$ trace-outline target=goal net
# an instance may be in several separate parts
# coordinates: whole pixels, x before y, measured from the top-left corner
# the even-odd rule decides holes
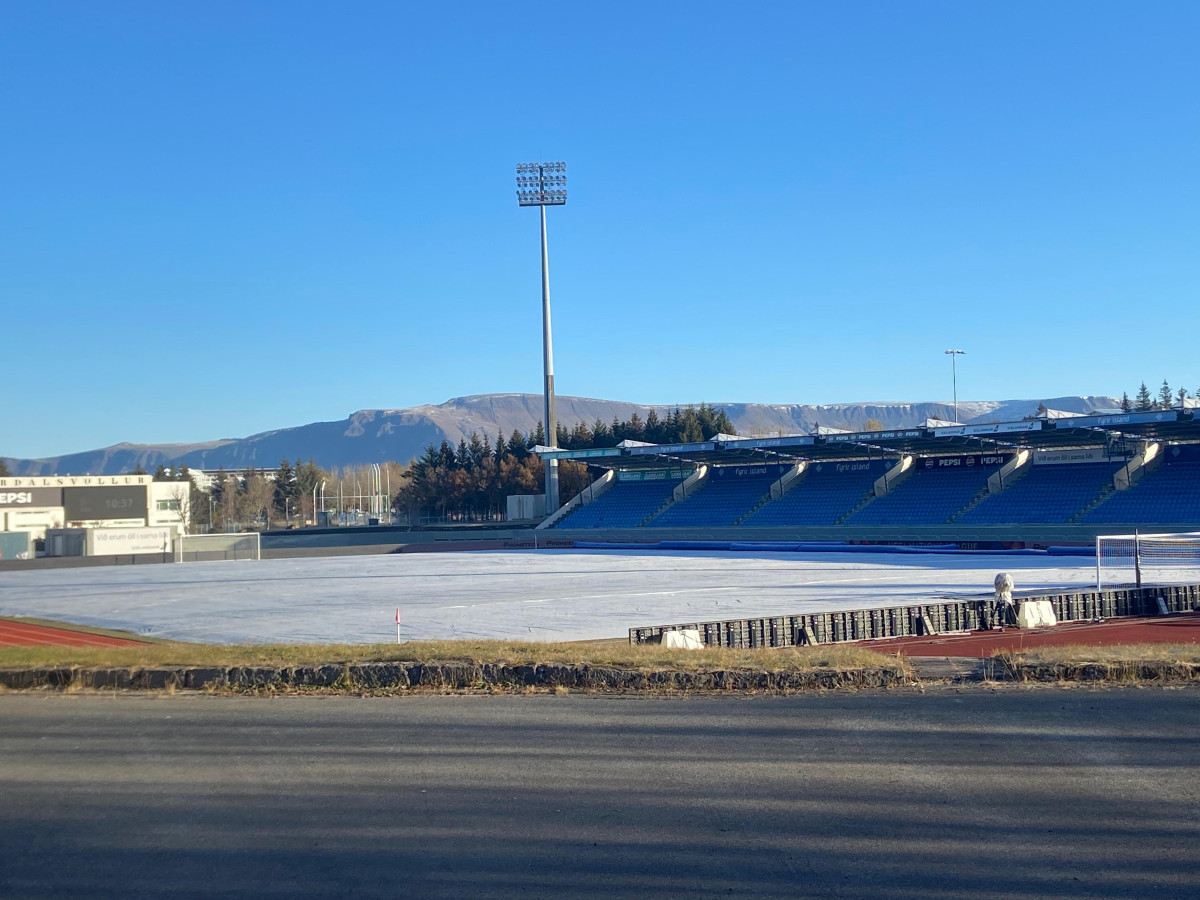
[[[1106,535],[1096,537],[1096,568],[1097,588],[1163,584],[1200,583],[1200,532],[1195,533]]]
[[[176,562],[184,562],[226,560],[261,559],[260,544],[260,535],[256,531],[246,533],[189,535],[181,535],[176,542]]]

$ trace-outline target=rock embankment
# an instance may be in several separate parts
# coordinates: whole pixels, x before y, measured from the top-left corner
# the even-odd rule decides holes
[[[997,680],[1050,683],[1055,682],[1166,682],[1175,683],[1200,681],[1200,664],[1180,661],[1154,660],[1065,663],[1067,662],[1036,662],[1000,655],[991,660],[991,677]]]
[[[479,664],[471,662],[385,662],[285,667],[198,667],[176,666],[117,668],[54,667],[0,670],[0,686],[10,689],[235,690],[341,689],[348,691],[422,690],[437,691],[517,691],[562,689],[601,692],[793,692],[818,689],[860,688],[887,688],[908,683],[909,676],[901,666],[842,670],[770,671],[743,669],[702,671],[646,670],[600,666]]]

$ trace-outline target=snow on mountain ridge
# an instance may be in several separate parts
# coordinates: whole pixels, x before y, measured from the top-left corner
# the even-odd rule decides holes
[[[82,474],[118,474],[140,465],[149,470],[179,461],[200,469],[275,468],[281,459],[310,459],[326,468],[392,460],[408,461],[420,454],[426,445],[469,440],[473,432],[491,439],[508,437],[512,431],[533,432],[542,416],[542,395],[508,393],[472,395],[434,404],[396,409],[357,410],[345,419],[270,430],[239,439],[179,445],[120,445],[57,457],[33,460],[6,459],[13,475]],[[760,436],[809,433],[821,426],[860,431],[871,418],[889,429],[920,427],[929,418],[953,420],[955,407],[949,402],[924,402],[868,402],[808,405],[798,404],[710,403],[727,414],[740,436]],[[1034,413],[1039,404],[1073,413],[1120,405],[1114,398],[1083,396],[1040,400],[959,401],[959,420],[969,423],[1017,421]],[[642,404],[566,396],[556,397],[557,420],[568,429],[580,422],[627,420],[635,411],[643,421],[652,409],[660,416],[682,404]]]

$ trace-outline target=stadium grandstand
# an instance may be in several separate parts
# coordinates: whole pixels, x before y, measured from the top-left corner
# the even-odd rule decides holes
[[[981,425],[930,423],[925,427],[885,431],[744,438],[719,435],[707,441],[667,446],[626,442],[614,448],[573,451],[538,448],[543,458],[569,459],[586,464],[597,480],[539,527],[569,533],[606,532],[603,539],[650,540],[662,537],[768,540],[781,539],[979,541],[1085,541],[1116,526],[1131,530],[1200,530],[1200,424],[1191,408],[1037,419]]]

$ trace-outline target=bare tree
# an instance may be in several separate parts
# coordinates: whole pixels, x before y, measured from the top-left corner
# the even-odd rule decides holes
[[[174,510],[178,512],[182,534],[189,534],[193,508],[192,495],[194,487],[189,477],[189,480],[173,482],[168,493],[168,499]]]
[[[273,502],[275,491],[274,483],[265,477],[265,473],[261,470],[248,470],[245,474],[245,488],[242,496],[244,518],[252,518],[257,519],[260,514],[265,516],[264,523],[266,528],[270,529],[270,512]]]

